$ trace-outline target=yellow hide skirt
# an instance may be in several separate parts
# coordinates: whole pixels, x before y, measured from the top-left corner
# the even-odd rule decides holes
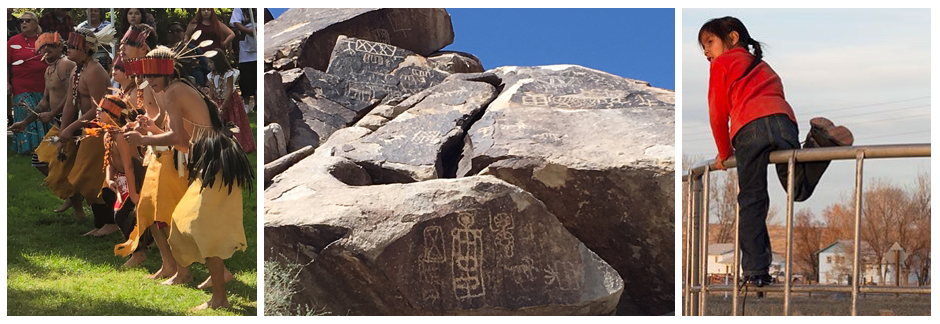
[[[43,140],[35,150],[40,162],[48,163],[49,172],[43,183],[60,199],[68,199],[76,194],[76,190],[69,181],[68,177],[74,164],[76,153],[78,148],[74,141],[68,141],[66,145],[66,154],[69,158],[65,161],[61,161],[57,160],[58,152],[57,144],[50,143],[48,139],[53,136],[59,136],[60,130],[56,124],[48,131]]]
[[[105,201],[99,197],[101,189],[105,187],[105,174],[103,168],[104,162],[104,145],[102,136],[95,137],[87,137],[79,142],[77,152],[74,157],[74,163],[69,173],[68,180],[78,193],[82,195],[88,204],[101,204]]]
[[[222,186],[221,174],[218,174],[213,186],[200,191],[203,181],[197,178],[189,187],[185,195],[176,208],[172,219],[168,241],[175,260],[182,266],[188,266],[195,262],[204,263],[207,257],[218,257],[222,259],[229,259],[237,250],[246,251],[247,245],[243,224],[242,189],[236,185],[229,194],[229,188]]]
[[[173,150],[149,154],[144,157],[147,168],[139,196],[139,202],[136,207],[137,223],[127,242],[115,246],[115,255],[128,256],[137,249],[141,236],[148,227],[158,221],[170,224],[174,210],[188,188],[188,173],[184,168],[183,177],[179,176],[178,170],[174,167]]]

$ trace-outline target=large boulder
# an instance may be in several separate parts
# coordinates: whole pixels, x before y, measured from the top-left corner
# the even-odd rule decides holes
[[[343,145],[337,155],[349,158],[366,169],[376,183],[410,182],[449,177],[456,175],[456,162],[459,158],[464,136],[471,123],[496,96],[496,90],[491,84],[461,80],[450,80],[427,90],[417,103],[374,132],[348,144]],[[454,166],[448,170],[446,166]]]
[[[284,130],[290,130],[292,125],[289,114],[293,108],[292,103],[286,92],[283,84],[281,75],[276,71],[268,71],[263,75],[264,81],[264,125],[275,123],[280,125]],[[283,133],[285,141],[290,141],[290,132]]]
[[[338,129],[352,125],[379,104],[398,102],[413,94],[440,83],[450,74],[433,68],[422,56],[395,46],[358,39],[339,36],[328,68],[324,72],[311,68],[305,68],[288,94],[297,108],[291,112],[290,117],[294,122],[291,129],[292,139],[289,146],[292,150],[308,145],[317,146],[328,139],[330,135]]]
[[[342,35],[401,47],[425,56],[443,48],[453,42],[454,34],[449,14],[444,9],[424,8],[388,8],[384,9],[366,8],[343,9],[339,8],[318,9],[314,8],[293,8],[286,11],[276,19],[265,23],[264,30],[265,49],[264,54],[265,64],[277,69],[301,68],[309,67],[325,72],[338,35]]]
[[[517,187],[490,176],[435,180],[406,184],[371,185],[369,173],[345,158],[315,155],[302,161],[275,178],[272,186],[265,190],[265,251],[267,259],[304,265],[297,277],[302,288],[293,297],[293,303],[313,305],[335,314],[370,315],[596,315],[613,313],[623,289],[623,283],[616,271],[568,232],[537,198]]]
[[[674,310],[674,235],[674,152],[675,112],[673,91],[651,87],[647,83],[577,66],[547,66],[533,68],[503,67],[493,70],[504,82],[502,93],[489,105],[481,119],[470,128],[457,175],[489,174],[520,187],[542,201],[567,229],[622,274],[626,289],[618,309],[618,314],[660,315]]]
[[[285,133],[283,127],[276,123],[271,123],[263,127],[264,133],[264,164],[266,164],[277,159],[287,154],[287,143],[284,137]]]
[[[453,51],[441,51],[432,54],[426,58],[437,68],[452,73],[480,73],[485,71],[481,62],[476,56],[468,53]]]

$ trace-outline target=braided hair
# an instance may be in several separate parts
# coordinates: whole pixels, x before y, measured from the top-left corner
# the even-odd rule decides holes
[[[737,46],[743,47],[750,52],[750,48],[753,48],[754,59],[742,75],[737,78],[734,82],[739,80],[751,72],[762,60],[763,55],[761,47],[761,43],[751,37],[747,29],[739,19],[727,15],[726,17],[711,19],[702,26],[698,34],[699,44],[704,47],[701,41],[704,33],[710,33],[715,35],[721,39],[725,44],[732,45],[731,32],[737,32],[739,36]]]

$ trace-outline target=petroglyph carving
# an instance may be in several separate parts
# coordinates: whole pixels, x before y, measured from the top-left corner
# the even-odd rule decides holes
[[[404,17],[402,13],[397,11],[393,11],[388,13],[387,17],[394,32],[402,32],[411,30],[410,26],[402,22],[408,20]]]
[[[509,268],[513,281],[518,284],[522,284],[523,282],[530,281],[534,279],[533,270],[537,270],[533,265],[533,260],[527,256],[522,258],[522,264],[514,265]]]
[[[543,270],[546,273],[545,278],[546,286],[549,286],[556,282],[561,290],[576,290],[580,289],[580,278],[578,265],[572,262],[562,261],[556,261]]]
[[[367,86],[350,83],[345,96],[353,100],[364,101],[368,101],[374,98],[374,91]]]
[[[495,242],[501,253],[500,255],[507,257],[513,257],[514,237],[510,230],[514,228],[511,216],[507,213],[499,213],[490,216],[490,229],[496,234],[496,238]]]
[[[548,107],[549,105],[548,96],[543,94],[539,94],[525,93],[522,98],[523,104],[529,106],[539,106]]]
[[[356,39],[354,51],[392,57],[398,48],[396,46],[374,42]]]
[[[424,231],[424,253],[422,261],[432,263],[444,263],[446,260],[446,256],[444,252],[444,239],[443,232],[440,226],[428,226]]]
[[[378,42],[382,43],[386,43],[386,44],[391,42],[390,39],[388,31],[385,29],[378,28],[380,29],[375,29],[372,31],[375,38]]]
[[[369,53],[364,53],[362,59],[363,62],[369,64],[381,65],[385,65],[386,59],[382,56],[378,55]]]
[[[475,221],[473,212],[460,212],[457,217],[457,221],[460,227],[452,229],[453,251],[452,255],[454,259],[453,266],[454,289],[455,297],[460,300],[485,296],[485,290],[482,271],[483,267],[482,263],[483,259],[482,230],[471,228]]]
[[[440,141],[438,134],[434,132],[428,131],[419,131],[414,134],[412,138],[412,142],[418,144],[428,144],[435,143]]]

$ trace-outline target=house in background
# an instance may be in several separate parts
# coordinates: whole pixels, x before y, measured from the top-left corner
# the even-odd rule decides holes
[[[863,283],[869,285],[898,285],[899,279],[901,285],[906,285],[916,283],[917,279],[913,273],[898,273],[898,264],[903,264],[909,256],[896,241],[889,250],[878,258],[867,241],[861,241],[860,263],[863,267],[860,272],[863,278]],[[849,284],[852,272],[854,253],[852,240],[838,240],[818,252],[819,275],[818,282],[822,284],[840,284],[845,285]]]
[[[707,273],[712,282],[717,284],[726,283],[730,283],[733,278],[734,260],[734,247],[733,243],[714,243],[709,245],[708,254],[708,267]],[[769,269],[769,274],[777,278],[779,283],[783,278],[785,266],[785,259],[783,255],[779,253],[773,253],[772,262]]]

